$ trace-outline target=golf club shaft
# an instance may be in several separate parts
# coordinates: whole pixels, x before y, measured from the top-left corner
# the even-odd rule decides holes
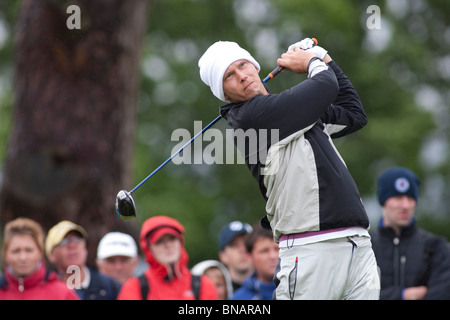
[[[174,158],[174,157],[180,153],[200,135],[202,134],[222,118],[220,114],[219,116],[206,126],[192,138],[184,145],[177,151],[173,154],[157,168],[151,173],[135,187],[129,192],[131,194],[150,178],[158,171]]]

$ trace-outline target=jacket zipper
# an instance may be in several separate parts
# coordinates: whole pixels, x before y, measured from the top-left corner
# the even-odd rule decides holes
[[[399,246],[400,240],[398,237],[394,237],[393,241],[394,247],[394,255],[393,259],[394,273],[394,285],[400,285],[400,281],[399,272],[400,268],[399,263],[400,258],[399,257]]]
[[[399,237],[395,237],[393,240],[394,248],[394,285],[398,285],[403,288],[405,287],[406,281],[406,257],[407,256],[403,255],[400,256],[399,247],[400,241]]]
[[[400,258],[400,286],[403,288],[407,287],[406,286],[406,256],[404,255],[403,254]]]
[[[18,280],[18,289],[20,293],[21,291],[21,294],[24,290],[24,281],[23,277],[19,277]]]

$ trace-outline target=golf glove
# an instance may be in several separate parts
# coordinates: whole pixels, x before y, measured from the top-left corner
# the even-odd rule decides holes
[[[301,41],[293,44],[289,46],[288,51],[293,51],[295,47],[296,48],[297,48],[308,51],[312,53],[316,56],[323,60],[327,54],[327,50],[319,46],[315,45],[315,43],[312,39],[308,38],[306,38]]]
[[[315,42],[311,39],[310,38],[306,38],[289,46],[288,51],[293,51],[295,47],[296,48],[304,50],[310,49],[315,46]]]

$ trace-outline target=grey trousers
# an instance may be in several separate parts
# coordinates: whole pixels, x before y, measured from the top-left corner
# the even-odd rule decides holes
[[[368,237],[352,236],[301,245],[294,245],[290,247],[280,248],[278,265],[273,279],[277,285],[274,298],[278,300],[303,300],[335,300],[346,299],[374,300],[379,299],[380,287],[380,279],[375,257]]]

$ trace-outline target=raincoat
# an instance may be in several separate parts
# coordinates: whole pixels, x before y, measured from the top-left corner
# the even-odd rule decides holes
[[[163,216],[156,216],[145,221],[141,229],[140,240],[140,245],[150,267],[145,272],[149,286],[148,295],[143,299],[150,300],[194,300],[195,298],[191,286],[191,273],[188,267],[188,255],[184,247],[184,227],[177,221],[169,217]],[[182,243],[180,257],[178,261],[172,265],[162,265],[153,255],[149,247],[147,238],[150,233],[162,227],[167,227],[172,228],[179,232]],[[138,277],[133,277],[124,283],[118,297],[118,300],[142,300],[141,287]],[[217,300],[217,293],[213,283],[205,276],[201,277],[199,300]]]

